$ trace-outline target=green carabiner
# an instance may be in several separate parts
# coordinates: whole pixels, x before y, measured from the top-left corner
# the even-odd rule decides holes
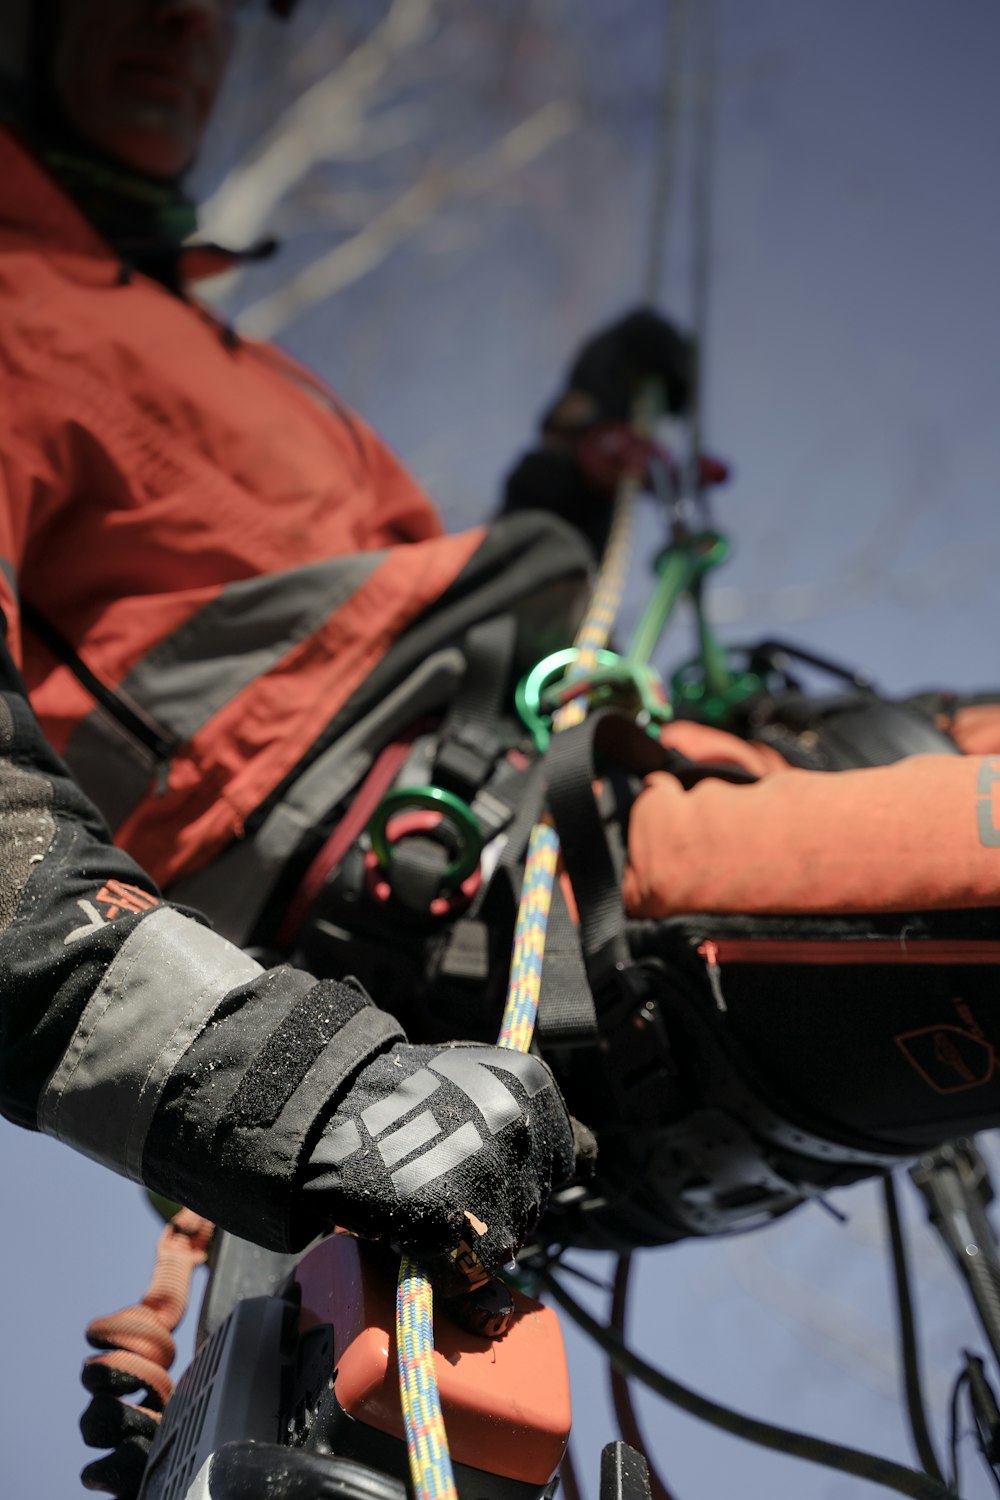
[[[515,690],[515,705],[519,716],[531,735],[537,750],[541,753],[546,750],[551,736],[543,705],[544,691],[565,672],[580,655],[578,648],[568,647],[555,652],[542,659],[518,684]],[[598,667],[610,667],[619,661],[618,655],[611,651],[601,649],[594,654]]]
[[[669,722],[674,717],[659,674],[650,664],[629,661],[626,657],[617,656],[612,665],[599,667],[589,675],[574,680],[580,691],[586,691],[598,705],[605,701],[625,700],[623,706],[638,715],[643,713],[653,725]],[[573,696],[570,692],[563,697],[556,687],[549,687],[542,692],[542,708],[553,713]]]
[[[620,694],[627,688],[637,712],[646,713],[655,734],[655,725],[669,721],[673,717],[658,673],[649,664],[631,661],[615,652],[601,648],[595,654],[596,669],[579,679],[579,692]],[[578,648],[566,648],[542,659],[518,685],[515,691],[515,702],[519,715],[529,730],[539,752],[545,752],[551,736],[549,724],[554,713],[574,696],[572,691],[554,701],[559,681],[566,680],[568,670],[580,656]]]
[[[450,888],[456,889],[477,869],[483,845],[483,837],[479,822],[469,805],[458,796],[434,785],[396,788],[383,797],[369,823],[367,829],[373,850],[382,868],[388,872],[391,868],[392,846],[387,837],[387,825],[392,817],[409,808],[423,808],[437,811],[458,837],[459,851],[447,867],[442,878]]]

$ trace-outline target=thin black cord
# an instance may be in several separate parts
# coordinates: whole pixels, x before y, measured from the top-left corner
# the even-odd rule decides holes
[[[951,1491],[957,1495],[959,1482],[959,1435],[958,1430],[960,1397],[963,1386],[967,1385],[969,1378],[967,1369],[963,1369],[956,1378],[952,1390],[950,1404],[950,1434],[949,1443],[951,1467]]]
[[[657,305],[662,287],[670,223],[670,211],[675,171],[677,129],[687,27],[688,0],[670,0],[664,26],[664,56],[654,169],[653,196],[650,214],[650,232],[643,290],[645,302],[651,307]]]
[[[675,1500],[652,1461],[633,1404],[627,1376],[614,1362],[609,1362],[609,1374],[613,1403],[622,1438],[645,1457],[647,1462],[652,1500]],[[627,1316],[628,1294],[631,1271],[631,1254],[619,1255],[614,1282],[610,1327],[624,1344],[627,1334]]]
[[[996,1470],[985,1452],[980,1449],[982,1459],[996,1491],[1000,1496],[1000,1477],[998,1477]]]
[[[567,1446],[559,1470],[560,1489],[565,1500],[583,1500],[573,1457],[571,1445],[567,1441]]]
[[[881,1457],[765,1422],[732,1410],[694,1391],[649,1364],[621,1341],[613,1331],[593,1318],[548,1271],[538,1273],[543,1286],[570,1317],[597,1343],[618,1367],[647,1384],[657,1394],[696,1418],[758,1445],[863,1478],[918,1500],[956,1500],[954,1492],[936,1479]]]
[[[890,1174],[883,1179],[884,1210],[888,1231],[897,1302],[898,1325],[906,1410],[908,1414],[912,1438],[920,1462],[927,1473],[942,1483],[946,1481],[933,1444],[928,1424],[920,1371],[918,1339],[905,1244],[895,1184]]]
[[[701,500],[700,461],[704,432],[704,358],[708,337],[713,222],[712,215],[715,154],[718,20],[716,0],[701,0],[698,11],[701,28],[699,54],[697,59],[691,202],[693,248],[691,296],[695,354],[693,389],[690,406],[690,493]]]

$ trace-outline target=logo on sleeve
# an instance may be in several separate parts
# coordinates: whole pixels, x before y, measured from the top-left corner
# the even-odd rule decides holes
[[[64,945],[68,945],[103,927],[122,915],[141,913],[157,907],[160,903],[158,898],[135,886],[111,879],[101,887],[92,901],[80,899],[76,904],[87,919],[85,923],[71,931],[64,940]]]
[[[977,826],[980,845],[989,848],[1000,848],[1000,829],[994,809],[994,786],[1000,779],[1000,758],[992,757],[984,757],[980,765],[977,780]]]

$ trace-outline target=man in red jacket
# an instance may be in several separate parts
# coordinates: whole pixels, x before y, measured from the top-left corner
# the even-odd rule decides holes
[[[373,433],[314,377],[273,348],[238,340],[185,291],[200,254],[184,246],[193,219],[179,183],[203,131],[232,47],[235,5],[227,0],[67,0],[5,8],[0,322],[0,549],[6,640],[1,803],[6,856],[0,940],[5,979],[0,1087],[3,1111],[206,1213],[243,1236],[285,1248],[333,1221],[442,1249],[470,1208],[489,1224],[483,1258],[496,1265],[525,1234],[553,1182],[572,1172],[572,1142],[564,1111],[543,1067],[487,1051],[518,1120],[488,1122],[456,1080],[430,1080],[478,1142],[405,1196],[382,1157],[357,1147],[333,1168],[323,1142],[352,1140],[369,1104],[434,1063],[353,985],[280,967],[264,969],[237,946],[273,933],[302,872],[399,725],[445,711],[465,667],[455,644],[501,610],[519,621],[510,661],[530,662],[568,639],[585,587],[589,555],[578,528],[599,541],[608,507],[581,467],[579,438],[602,419],[621,420],[638,379],[659,376],[675,409],[684,403],[689,352],[683,339],[654,315],[636,314],[587,344],[545,426],[549,440],[513,473],[504,516],[491,527],[446,537],[429,501]],[[648,917],[713,906],[797,910],[806,868],[830,910],[857,904],[854,885],[837,895],[844,847],[834,834],[877,805],[887,851],[876,901],[903,910],[941,873],[935,845],[908,837],[905,859],[894,859],[914,795],[945,808],[952,827],[982,802],[982,766],[944,757],[917,772],[882,769],[839,780],[780,770],[754,787],[681,789],[667,777],[653,778],[634,807],[625,893],[631,910]],[[998,889],[995,841],[971,840],[942,904],[990,904]],[[769,853],[770,881],[737,879],[753,835]],[[158,886],[208,912],[219,932],[162,900]],[[662,859],[689,825],[690,861]],[[691,754],[701,753],[689,726],[671,732]]]
[[[512,484],[510,513],[491,527],[447,537],[428,499],[369,428],[307,371],[273,348],[239,340],[187,294],[200,255],[184,246],[193,218],[179,181],[199,142],[232,47],[236,5],[228,0],[63,0],[4,7],[0,241],[0,582],[5,630],[0,771],[2,1026],[0,1105],[10,1119],[45,1132],[264,1245],[295,1248],[333,1221],[428,1252],[454,1245],[469,1210],[486,1224],[480,1256],[494,1267],[521,1242],[554,1184],[573,1173],[574,1144],[564,1107],[544,1065],[490,1048],[456,1055],[406,1043],[399,1025],[353,983],[260,963],[243,949],[282,913],[321,836],[335,826],[386,742],[415,719],[442,715],[466,669],[459,646],[469,630],[502,610],[518,622],[507,671],[568,640],[585,591],[591,553],[574,526],[524,508],[543,477],[555,509],[574,510],[581,483],[572,460],[553,452],[523,464]],[[652,364],[680,399],[685,343],[659,320],[640,318],[625,329],[624,358]],[[185,899],[211,917],[216,932],[175,904]],[[415,1122],[381,1136],[433,1095]]]
[[[676,410],[685,399],[689,349],[655,316],[639,313],[587,344],[546,424],[547,442],[513,473],[504,514],[493,526],[445,537],[430,502],[370,429],[311,374],[273,348],[239,340],[187,294],[204,254],[184,246],[194,222],[179,182],[198,145],[231,50],[236,0],[53,0],[4,8],[5,128],[0,134],[0,592],[8,644],[0,672],[0,966],[0,1108],[250,1239],[293,1249],[333,1222],[431,1254],[456,1243],[468,1210],[486,1224],[479,1254],[493,1268],[519,1244],[574,1163],[573,1130],[547,1068],[506,1051],[417,1045],[354,984],[251,958],[244,948],[278,933],[303,876],[402,727],[453,712],[475,631],[501,613],[517,619],[504,674],[569,641],[585,590],[593,541],[607,528],[607,503],[580,465],[580,439],[602,420],[620,421],[638,380],[658,376]],[[857,773],[863,784],[791,770],[755,751],[759,785],[683,792],[671,778],[651,778],[633,812],[625,896],[633,912],[654,917],[721,904],[715,874],[740,868],[752,832],[778,879],[725,893],[778,911],[803,890],[801,870],[838,880],[838,834],[878,803],[885,850],[907,825],[910,781],[899,796],[895,767]],[[944,757],[918,775],[912,794],[949,808],[950,827],[982,801],[983,765]],[[996,902],[998,841],[970,843],[950,904]],[[934,847],[910,837],[904,861],[888,858],[879,900],[894,911],[914,900]],[[470,731],[456,759],[492,762]],[[687,827],[692,861],[663,860]],[[773,817],[791,787],[794,821]],[[183,901],[208,914],[216,930],[178,906]],[[680,748],[704,754],[684,726]]]
[[[533,602],[554,589],[569,603],[585,583],[587,550],[565,525],[517,517],[496,531],[445,537],[430,503],[372,432],[313,377],[275,350],[238,341],[185,293],[187,208],[177,181],[196,148],[231,48],[235,6],[223,0],[64,0],[64,4],[5,8],[7,75],[0,166],[5,186],[0,237],[1,542],[5,633],[0,771],[4,869],[0,924],[4,979],[0,1097],[4,1112],[207,1214],[238,1234],[279,1248],[302,1244],[332,1221],[432,1250],[454,1243],[467,1209],[487,1223],[482,1258],[495,1266],[523,1237],[550,1188],[573,1171],[572,1132],[554,1084],[541,1063],[488,1049],[441,1061],[441,1049],[408,1045],[398,1024],[353,984],[261,964],[159,894],[233,847],[246,862],[213,877],[220,909],[253,924],[254,906],[298,859],[303,823],[328,824],[370,762],[385,724],[441,710],[462,668],[450,643],[488,609],[491,588],[513,573],[529,637]],[[375,1120],[400,1119],[431,1093],[420,1142],[376,1147]],[[353,757],[304,802],[303,772],[351,728]],[[496,1110],[476,1106],[488,1066]],[[310,1156],[333,1137],[337,1148],[311,1170]],[[266,837],[247,835],[255,816]]]

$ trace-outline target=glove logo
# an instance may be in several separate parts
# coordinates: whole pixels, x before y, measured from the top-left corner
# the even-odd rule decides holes
[[[448,1079],[480,1112],[486,1136],[492,1137],[522,1116],[521,1105],[492,1068],[515,1075],[530,1098],[549,1084],[545,1070],[532,1058],[519,1053],[497,1050],[490,1052],[489,1067],[479,1060],[477,1049],[448,1048],[401,1083],[393,1093],[362,1110],[360,1122],[380,1153],[400,1200],[411,1197],[435,1179],[461,1165],[484,1145],[481,1129],[469,1119],[441,1140],[442,1126],[430,1108],[419,1108]],[[329,1133],[324,1144],[324,1158],[336,1165],[361,1151],[364,1141],[359,1123],[351,1119]]]
[[[124,914],[141,914],[160,905],[159,899],[138,887],[112,879],[105,883],[94,897],[97,905],[87,900],[78,900],[76,904],[88,919],[86,923],[73,929],[64,939],[65,946],[84,938]],[[97,909],[99,905],[105,908],[103,913]]]

